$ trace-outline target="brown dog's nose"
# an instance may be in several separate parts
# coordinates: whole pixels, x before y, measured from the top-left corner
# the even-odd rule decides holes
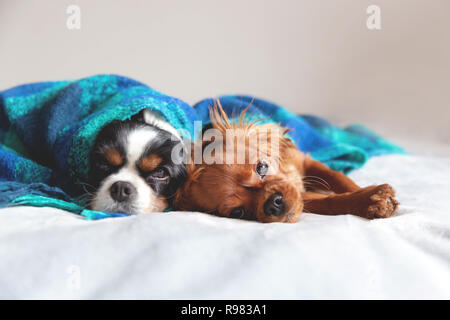
[[[268,198],[264,204],[264,212],[266,215],[273,216],[277,216],[283,214],[285,209],[285,203],[282,195],[278,193],[275,193]]]
[[[119,202],[122,202],[127,201],[134,197],[136,193],[136,189],[135,188],[131,183],[123,181],[118,181],[111,185],[110,190],[110,194],[113,199]]]

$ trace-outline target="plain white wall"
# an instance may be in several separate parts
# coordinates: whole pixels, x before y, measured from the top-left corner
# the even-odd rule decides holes
[[[269,99],[300,113],[312,113],[324,116],[341,124],[363,122],[387,136],[418,139],[424,141],[439,139],[450,144],[450,18],[450,0],[321,0],[291,1],[231,0],[227,1],[195,0],[110,1],[106,0],[0,0],[0,89],[27,82],[78,78],[100,73],[116,73],[133,77],[161,91],[193,103],[203,98],[228,93],[245,93]],[[371,3],[381,7],[381,30],[371,31],[366,28],[367,8]],[[81,30],[68,30],[66,9],[71,3],[81,7]]]

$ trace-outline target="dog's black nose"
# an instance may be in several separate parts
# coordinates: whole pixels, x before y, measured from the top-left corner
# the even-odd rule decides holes
[[[127,201],[128,200],[134,197],[136,193],[136,189],[131,183],[123,181],[118,181],[111,185],[110,190],[110,194],[113,199],[119,202]]]
[[[283,198],[281,194],[277,193],[275,193],[268,198],[264,204],[264,212],[265,214],[271,216],[269,215],[277,216],[283,213],[284,213],[285,207],[285,203]]]

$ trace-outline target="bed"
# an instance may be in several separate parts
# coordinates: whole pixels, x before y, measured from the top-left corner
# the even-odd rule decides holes
[[[389,182],[395,187],[400,204],[398,213],[392,218],[369,221],[353,216],[323,216],[305,213],[297,224],[267,224],[223,218],[192,212],[175,212],[88,221],[65,211],[49,208],[17,207],[0,210],[0,298],[61,299],[318,299],[450,299],[450,158],[431,154],[423,155],[391,155],[372,158],[365,167],[350,174],[361,185]]]

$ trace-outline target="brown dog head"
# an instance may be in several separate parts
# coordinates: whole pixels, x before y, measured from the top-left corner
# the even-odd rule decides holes
[[[218,102],[211,110],[210,115],[212,126],[211,130],[206,131],[201,142],[193,143],[191,151],[191,164],[187,164],[188,178],[184,186],[179,189],[174,204],[177,210],[200,211],[233,218],[254,219],[263,222],[295,222],[303,209],[300,193],[304,190],[301,173],[304,159],[303,155],[286,136],[288,130],[274,124],[260,124],[256,121],[249,122],[245,119],[247,108],[242,112],[238,120],[234,122],[230,121]],[[197,156],[200,152],[200,162]]]

